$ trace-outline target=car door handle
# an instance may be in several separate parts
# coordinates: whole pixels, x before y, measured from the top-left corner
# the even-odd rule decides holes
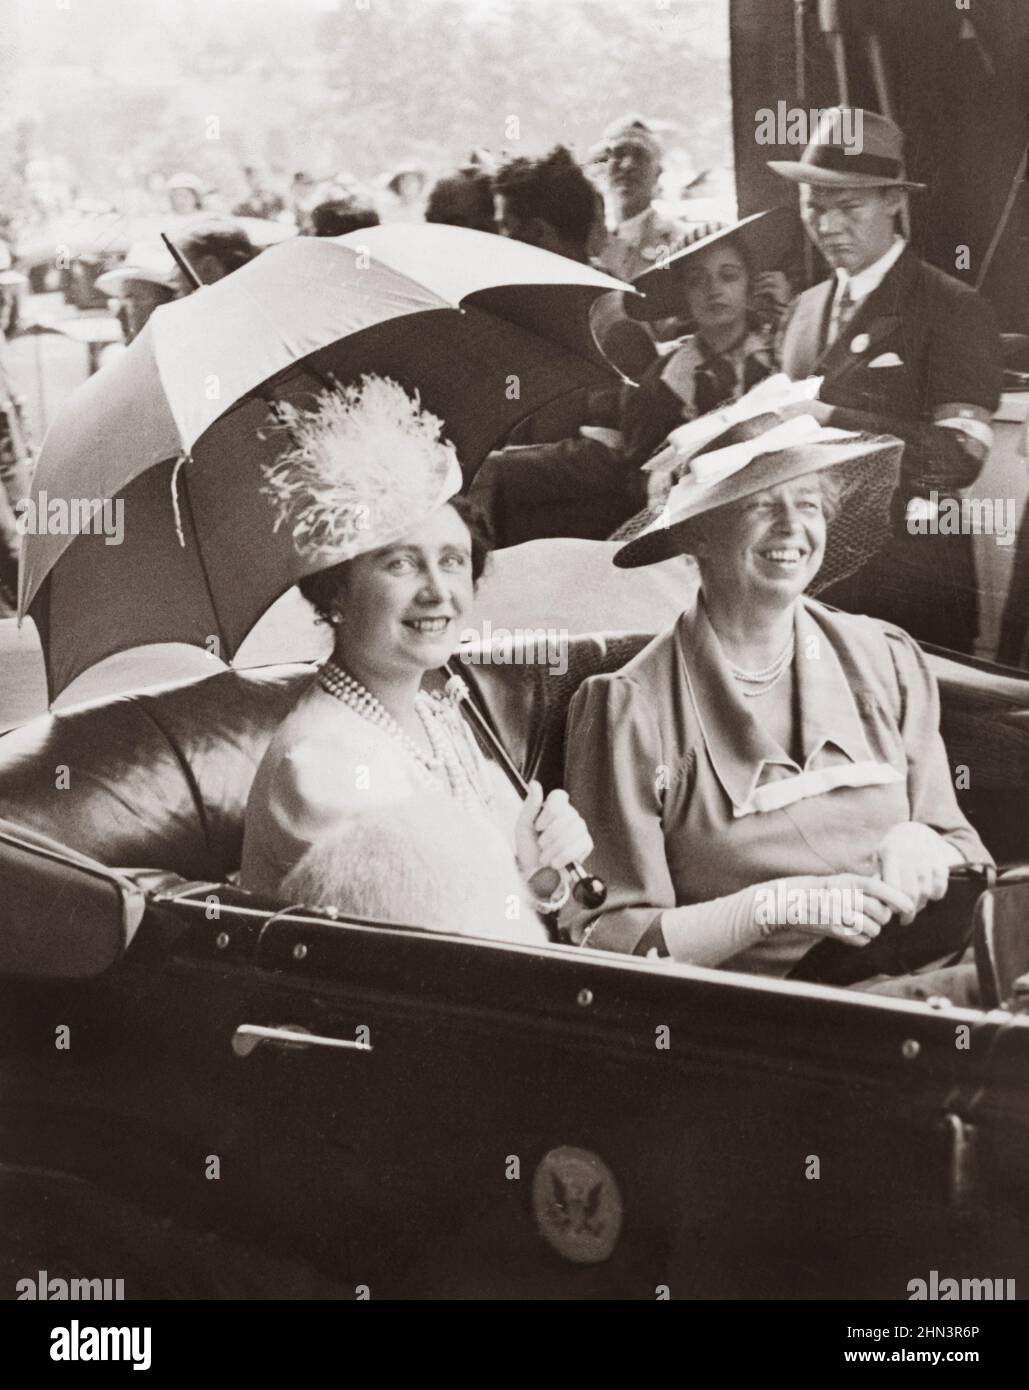
[[[242,1057],[248,1056],[260,1043],[265,1042],[281,1046],[304,1047],[317,1047],[364,1052],[371,1052],[372,1044],[353,1040],[313,1034],[301,1025],[267,1026],[245,1023],[237,1026],[232,1039],[232,1048],[236,1055]]]

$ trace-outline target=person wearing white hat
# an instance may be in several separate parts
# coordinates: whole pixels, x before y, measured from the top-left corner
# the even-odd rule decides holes
[[[650,123],[639,115],[629,114],[614,122],[605,130],[603,141],[594,153],[595,162],[603,164],[613,218],[606,247],[598,259],[601,267],[620,280],[631,281],[677,249],[718,229],[716,223],[691,224],[664,214],[654,202],[662,166],[662,148],[660,139]]]
[[[96,280],[96,288],[116,304],[115,314],[121,327],[125,345],[131,343],[140,333],[152,314],[158,307],[171,302],[180,295],[179,276],[174,267],[166,270],[125,263],[102,273]]]
[[[902,630],[871,618],[832,611],[807,592],[858,567],[877,544],[897,476],[901,442],[891,436],[864,436],[819,426],[811,416],[784,421],[768,414],[737,426],[696,455],[664,506],[616,556],[615,564],[634,567],[688,552],[700,568],[699,596],[677,621],[620,671],[587,679],[572,700],[568,723],[565,784],[590,824],[597,847],[589,867],[607,880],[608,897],[601,913],[580,911],[570,925],[588,946],[783,976],[791,971],[819,936],[861,948],[894,916],[908,924],[927,902],[945,896],[950,867],[991,858],[958,807],[940,734],[937,688],[918,647]]]
[[[204,199],[207,191],[202,180],[188,171],[182,171],[170,177],[165,186],[172,212],[181,215],[191,215],[204,210]]]
[[[277,732],[255,776],[246,812],[241,877],[243,887],[280,898],[295,868],[307,890],[321,871],[320,902],[342,882],[356,847],[374,858],[374,870],[339,908],[397,920],[412,906],[398,853],[421,862],[432,847],[399,841],[395,824],[368,847],[368,817],[387,828],[396,809],[413,836],[427,816],[445,829],[462,870],[453,880],[453,913],[427,887],[422,917],[406,924],[446,930],[470,929],[460,895],[483,902],[481,882],[470,890],[479,862],[488,879],[492,909],[480,922],[479,934],[539,942],[545,937],[532,909],[522,910],[518,894],[541,866],[559,869],[586,856],[592,844],[584,823],[561,790],[544,797],[537,783],[521,804],[495,763],[485,760],[454,703],[422,691],[423,678],[442,667],[458,647],[461,615],[469,608],[487,549],[459,492],[463,476],[454,447],[441,436],[441,422],[389,378],[364,377],[360,384],[323,394],[313,411],[280,406],[280,419],[292,443],[266,471],[265,487],[278,525],[289,526],[300,574],[300,590],[334,631],[334,650]],[[397,891],[390,910],[390,875],[396,871]]]
[[[808,234],[833,271],[832,277],[799,296],[782,336],[781,358],[784,371],[798,379],[816,375],[824,378],[815,412],[821,422],[851,429],[888,431],[905,441],[901,486],[894,505],[893,541],[869,568],[831,596],[832,603],[895,621],[921,639],[971,653],[977,633],[977,599],[971,535],[938,535],[933,522],[941,502],[977,480],[992,441],[991,419],[999,401],[1002,373],[999,332],[991,306],[970,288],[918,258],[898,228],[906,194],[925,187],[906,178],[901,130],[891,119],[863,109],[833,108],[825,113],[799,161],[770,161],[771,169],[800,188],[800,211]]]

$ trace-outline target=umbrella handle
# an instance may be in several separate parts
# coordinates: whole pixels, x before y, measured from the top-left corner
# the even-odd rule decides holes
[[[527,800],[530,790],[529,785],[514,763],[499,737],[474,703],[467,684],[449,661],[444,668],[448,676],[446,691],[457,703],[467,721],[488,745],[521,799]],[[582,865],[573,861],[560,870],[544,868],[537,871],[530,883],[539,882],[534,890],[541,899],[553,898],[561,885],[554,877],[572,879],[571,895],[578,904],[589,909],[600,908],[607,899],[607,886],[599,877],[588,874]]]

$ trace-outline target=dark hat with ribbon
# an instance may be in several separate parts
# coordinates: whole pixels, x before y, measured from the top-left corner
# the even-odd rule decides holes
[[[731,225],[701,237],[645,271],[633,281],[633,285],[644,297],[625,295],[624,308],[629,317],[639,320],[660,319],[684,314],[685,277],[701,255],[713,247],[724,245],[738,245],[742,247],[755,272],[765,269],[780,268],[787,257],[792,239],[800,229],[795,208],[778,207],[753,214]]]
[[[822,112],[815,131],[799,161],[767,161],[773,171],[792,182],[834,187],[892,187],[920,190],[927,186],[905,178],[903,158],[903,135],[899,127],[889,118],[862,108],[831,107]]]

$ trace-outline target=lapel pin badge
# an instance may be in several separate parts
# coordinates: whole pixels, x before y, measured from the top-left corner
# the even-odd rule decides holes
[[[868,348],[870,344],[870,339],[868,333],[862,333],[855,336],[850,343],[850,349],[853,354],[858,355],[864,353]]]

